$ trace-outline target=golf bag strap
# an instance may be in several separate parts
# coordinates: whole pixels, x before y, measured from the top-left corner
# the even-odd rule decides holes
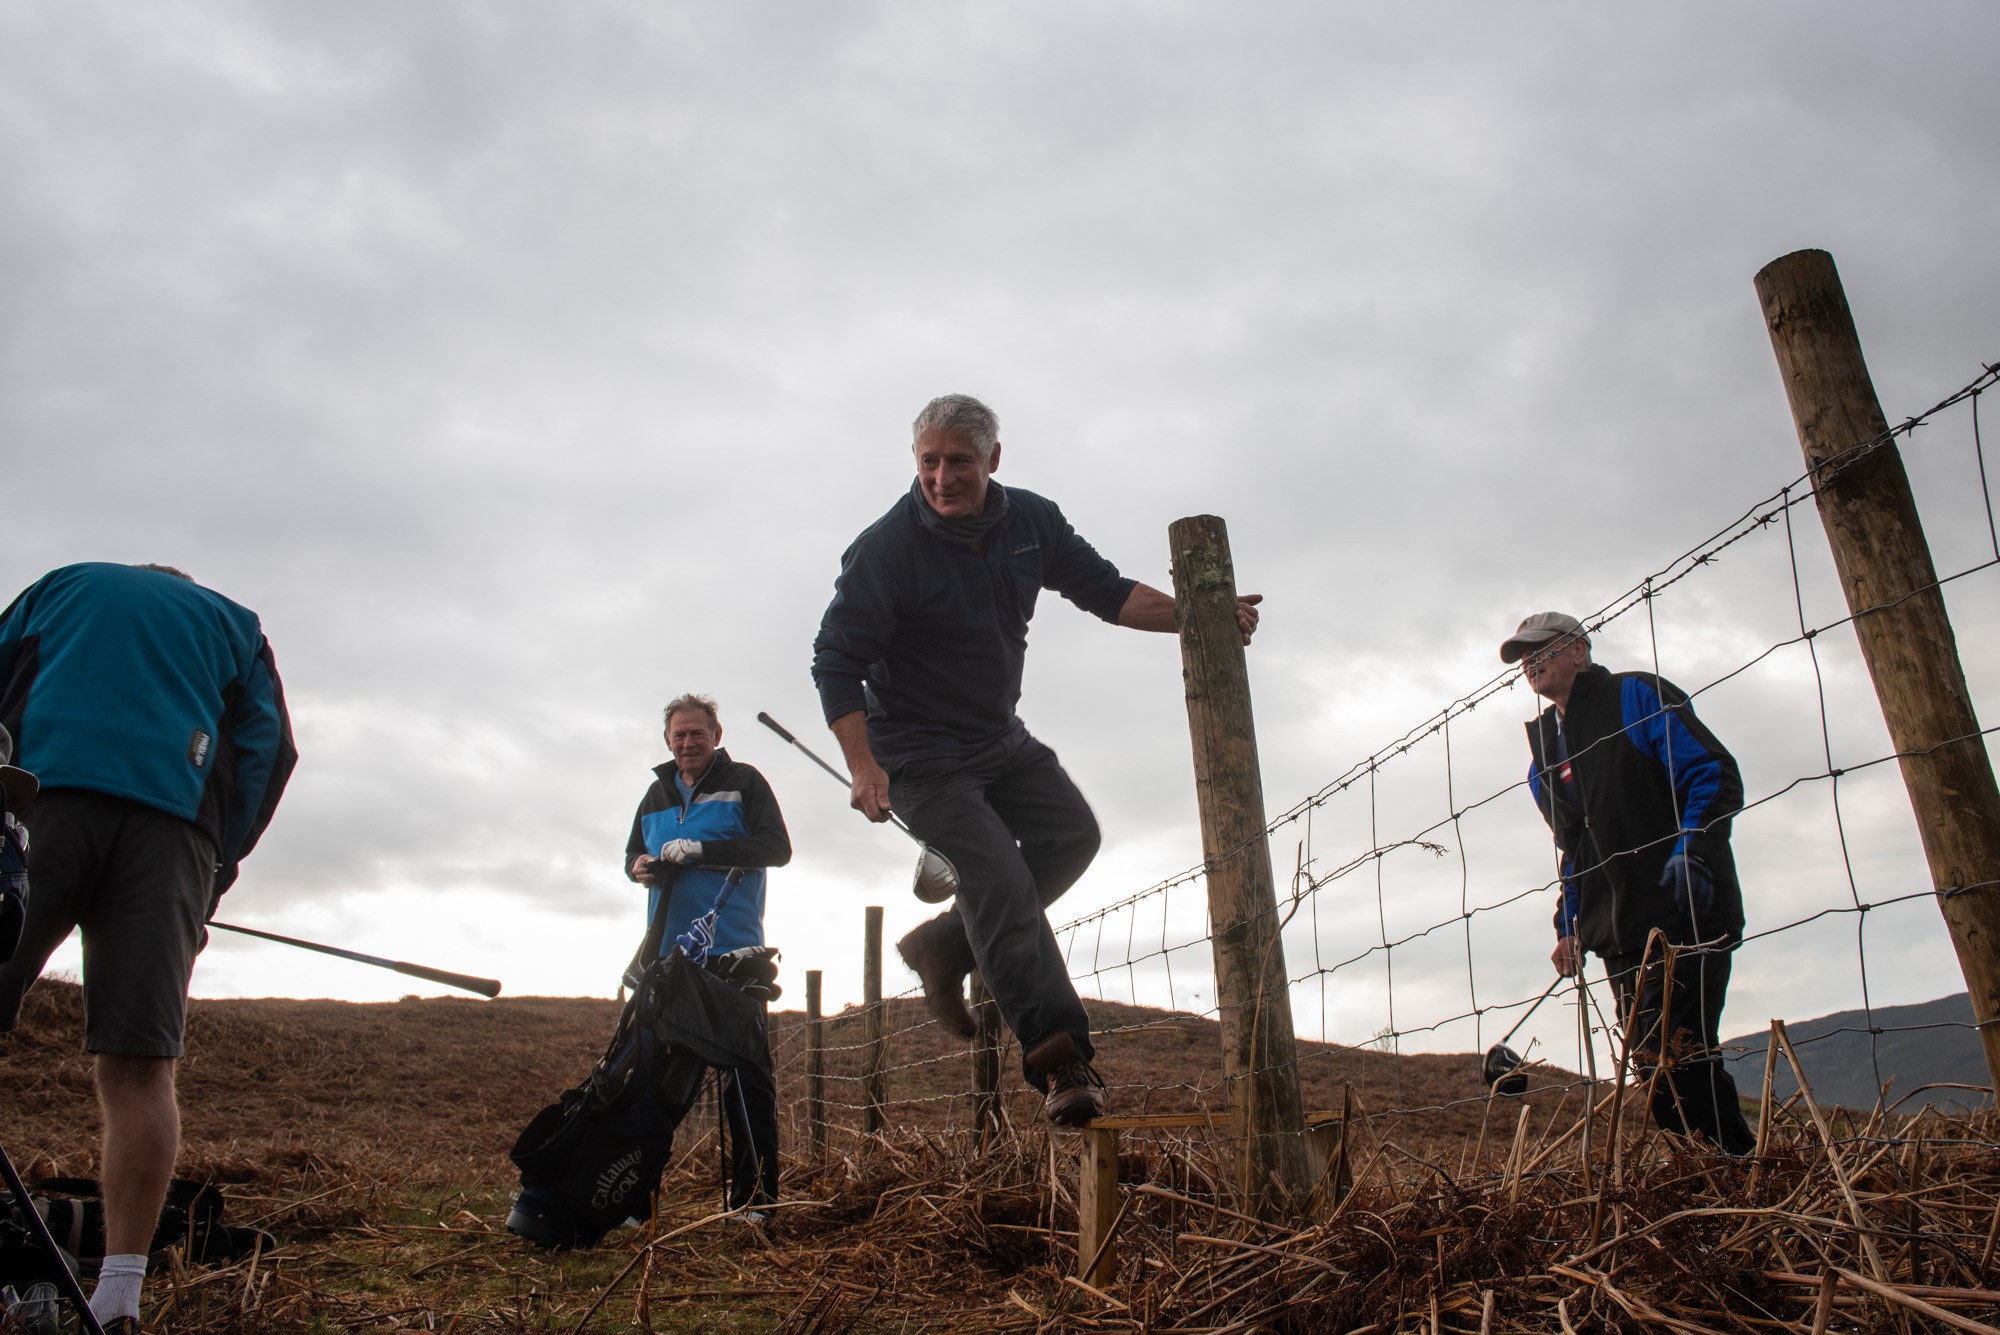
[[[641,968],[659,955],[668,916],[669,901],[673,885],[681,869],[677,864],[655,862],[657,867],[672,869],[661,879],[656,881],[657,896],[655,900],[655,907],[635,959],[635,964]]]

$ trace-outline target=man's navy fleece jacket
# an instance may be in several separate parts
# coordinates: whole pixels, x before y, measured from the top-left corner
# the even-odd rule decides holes
[[[1028,627],[1040,589],[1050,588],[1104,621],[1114,622],[1135,584],[1076,533],[1053,502],[1031,492],[1009,487],[1007,513],[978,551],[946,541],[923,528],[914,495],[906,494],[849,546],[815,642],[812,671],[827,722],[866,709],[872,750],[889,773],[918,758],[970,756],[1022,727],[1014,711],[1021,691]]]

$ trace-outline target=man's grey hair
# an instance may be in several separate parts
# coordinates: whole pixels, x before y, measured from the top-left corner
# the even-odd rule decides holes
[[[988,462],[998,441],[999,427],[997,415],[977,398],[963,394],[948,394],[932,399],[912,423],[912,444],[928,430],[941,430],[961,434],[968,440],[982,462]]]
[[[719,717],[717,704],[712,698],[696,693],[684,693],[670,701],[663,711],[663,727],[670,730],[672,717],[678,712],[699,712],[705,715],[713,729],[720,730]]]
[[[136,563],[135,568],[166,574],[190,582],[194,582],[192,576],[186,572],[174,566],[156,563]]]

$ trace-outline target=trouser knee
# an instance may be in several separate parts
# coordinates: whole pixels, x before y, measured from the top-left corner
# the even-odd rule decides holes
[[[1094,860],[1102,845],[1101,830],[1092,813],[1086,808],[1077,813],[1077,819],[1067,827],[1038,837],[1032,845],[1023,843],[1022,854],[1035,880],[1038,901],[1044,908],[1058,898],[1080,878]]]

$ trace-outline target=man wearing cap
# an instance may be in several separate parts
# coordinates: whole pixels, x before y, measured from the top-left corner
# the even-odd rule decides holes
[[[106,1255],[90,1305],[108,1331],[136,1331],[141,1282],[177,1155],[179,1127],[173,1068],[182,1051],[187,987],[208,917],[270,820],[296,760],[281,684],[257,615],[169,567],[89,563],[58,568],[28,588],[0,615],[0,721],[18,740],[20,762],[39,776],[41,791],[29,811],[31,892],[20,949],[0,970],[0,1032],[16,1027],[22,995],[72,928],[82,929],[85,1050],[91,1053],[103,1120],[101,1168]]]
[[[1527,726],[1531,755],[1529,791],[1554,834],[1560,857],[1562,890],[1552,962],[1560,975],[1578,975],[1586,950],[1603,958],[1618,1001],[1620,1023],[1632,1036],[1631,1056],[1644,1079],[1665,1065],[1653,1088],[1651,1115],[1661,1129],[1700,1135],[1732,1155],[1756,1148],[1733,1082],[1718,1056],[1719,1026],[1735,947],[1745,926],[1742,900],[1729,841],[1731,819],[1742,807],[1743,787],[1735,760],[1696,716],[1686,693],[1652,672],[1613,673],[1593,663],[1585,627],[1570,615],[1548,612],[1528,616],[1500,648],[1502,661],[1521,664],[1525,681],[1550,706]],[[1647,956],[1647,942],[1656,929],[1677,952],[1670,972],[1659,945]]]
[[[1002,1018],[1021,1044],[1025,1077],[1045,1094],[1044,1115],[1062,1124],[1086,1121],[1104,1109],[1086,1017],[1044,911],[1081,876],[1096,854],[1101,838],[1094,815],[1050,748],[1029,735],[1015,710],[1021,691],[1028,626],[1040,590],[1051,589],[1107,622],[1140,630],[1175,631],[1175,599],[1120,575],[1045,497],[990,481],[1002,458],[996,415],[967,395],[946,395],[927,404],[912,426],[916,479],[907,493],[848,547],[814,646],[813,674],[825,715],[852,773],[851,805],[875,822],[895,811],[918,837],[954,862],[960,875],[956,906],[902,937],[897,950],[919,976],[933,1012],[962,1037],[974,1032],[963,989],[975,962]],[[1256,594],[1239,598],[1238,623],[1247,644],[1257,622]]]

